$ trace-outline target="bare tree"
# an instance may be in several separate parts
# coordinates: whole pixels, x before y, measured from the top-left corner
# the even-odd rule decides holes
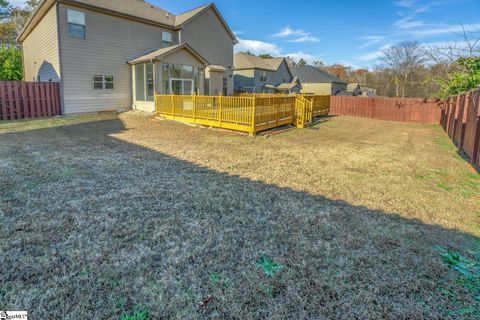
[[[420,43],[415,41],[405,41],[395,46],[389,47],[382,52],[381,59],[392,72],[394,76],[395,91],[396,97],[405,97],[406,95],[405,88],[415,69],[423,65],[426,60],[425,55]]]
[[[442,86],[451,74],[457,72],[461,72],[463,67],[456,62],[462,58],[471,58],[480,55],[480,29],[469,31],[467,31],[462,24],[462,32],[458,34],[460,41],[449,42],[439,45],[426,44],[424,51],[426,56],[431,67],[431,72],[428,80],[438,86]]]

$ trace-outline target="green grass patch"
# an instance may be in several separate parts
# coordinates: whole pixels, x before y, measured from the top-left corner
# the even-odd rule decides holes
[[[272,277],[276,274],[280,272],[284,267],[284,266],[276,262],[270,257],[263,255],[262,255],[260,259],[256,261],[256,266],[261,269],[268,277]]]
[[[136,309],[132,314],[124,313],[120,318],[120,320],[148,320],[150,319],[150,315],[149,311],[145,310],[140,310]]]
[[[449,315],[461,315],[480,314],[480,241],[477,241],[472,249],[466,250],[465,253],[446,249],[442,247],[439,247],[441,257],[445,265],[450,269],[454,271],[456,276],[453,283],[449,284],[449,289],[444,288],[442,291],[443,294],[447,295],[456,309],[447,311]],[[461,301],[459,300],[457,292],[459,289],[467,292],[475,303],[474,305],[466,305]]]

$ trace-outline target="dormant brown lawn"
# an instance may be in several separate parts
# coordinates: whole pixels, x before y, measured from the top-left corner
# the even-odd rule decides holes
[[[455,273],[442,262],[438,247],[466,251],[480,237],[480,178],[462,158],[438,126],[388,122],[346,117],[329,117],[312,127],[302,130],[297,129],[269,137],[252,138],[234,133],[195,127],[133,113],[91,115],[0,124],[0,309],[28,310],[33,319],[118,319],[124,311],[147,310],[153,319],[433,319],[452,317],[456,309],[479,305],[463,287],[455,285]],[[271,259],[279,267],[270,277],[261,266],[262,257]],[[474,319],[474,314],[465,312],[464,317]]]

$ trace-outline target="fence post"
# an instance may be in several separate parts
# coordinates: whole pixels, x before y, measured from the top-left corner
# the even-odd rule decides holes
[[[221,128],[222,120],[222,108],[223,98],[221,94],[219,97],[219,111],[218,115],[219,125]]]
[[[195,124],[196,121],[196,102],[197,104],[196,92],[193,96],[193,120]]]
[[[174,120],[175,116],[175,107],[174,100],[174,96],[175,95],[171,94],[171,102],[172,106],[171,104],[172,117]]]
[[[251,128],[251,132],[248,134],[251,136],[255,136],[256,132],[255,131],[255,124],[256,106],[256,97],[254,96],[252,97],[251,98],[252,103]]]

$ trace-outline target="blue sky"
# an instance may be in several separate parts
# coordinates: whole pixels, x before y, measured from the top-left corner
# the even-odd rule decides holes
[[[249,50],[255,53],[269,53],[276,56],[285,55],[304,58],[308,61],[321,60],[329,64],[338,62],[358,67],[373,67],[378,61],[378,56],[382,49],[404,40],[417,40],[421,42],[438,43],[463,41],[458,34],[461,30],[461,23],[468,30],[480,30],[480,0],[372,0],[366,1],[334,0],[289,1],[283,0],[270,1],[248,0],[237,1],[229,0],[217,0],[215,3],[231,28],[236,34],[239,40],[236,50]],[[204,4],[209,0],[149,0],[154,4],[175,14],[181,13]]]

